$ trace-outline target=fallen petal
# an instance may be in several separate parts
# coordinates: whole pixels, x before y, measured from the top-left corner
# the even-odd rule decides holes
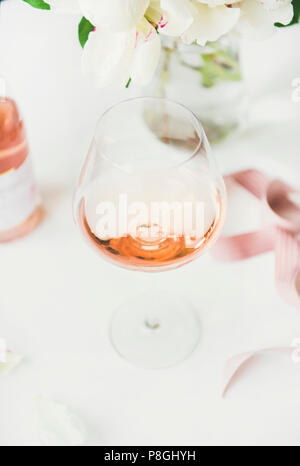
[[[39,431],[39,436],[42,446],[82,446],[85,442],[85,430],[81,421],[66,405],[39,397],[35,400],[37,404]]]
[[[0,375],[4,375],[4,376],[8,374],[12,371],[17,367],[19,366],[23,359],[23,356],[20,355],[12,352],[11,351],[7,351],[6,356],[6,361],[4,362],[0,362]]]

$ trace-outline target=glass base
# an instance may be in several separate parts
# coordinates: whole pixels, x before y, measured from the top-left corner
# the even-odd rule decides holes
[[[151,290],[135,297],[121,305],[116,311],[112,319],[110,333],[112,343],[117,352],[125,359],[138,366],[149,369],[161,369],[176,365],[184,360],[194,351],[199,341],[200,327],[197,315],[192,305],[180,296],[173,294],[169,294],[163,291]]]

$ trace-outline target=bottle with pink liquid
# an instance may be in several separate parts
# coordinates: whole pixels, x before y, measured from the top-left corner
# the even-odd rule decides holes
[[[35,228],[39,223],[42,217],[42,209],[32,167],[24,124],[15,101],[6,95],[5,81],[0,77],[0,242],[10,241],[25,236]]]

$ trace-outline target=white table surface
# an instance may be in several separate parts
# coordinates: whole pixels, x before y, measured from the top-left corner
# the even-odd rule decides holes
[[[0,72],[6,75],[22,108],[25,117],[38,179],[47,213],[43,224],[26,239],[0,246],[0,336],[5,338],[11,348],[25,356],[25,361],[14,373],[0,380],[0,445],[39,445],[34,397],[40,395],[69,404],[88,426],[88,445],[300,445],[300,365],[293,364],[288,356],[263,356],[244,373],[223,400],[220,395],[223,366],[228,357],[239,352],[275,346],[289,346],[294,338],[300,337],[300,312],[286,304],[277,294],[274,281],[274,256],[270,254],[237,264],[216,264],[209,255],[177,271],[154,275],[129,272],[112,266],[101,260],[82,240],[73,223],[71,209],[72,193],[98,117],[109,104],[127,96],[135,91],[110,92],[93,89],[80,73],[80,48],[77,44],[74,18],[54,15],[32,9],[18,0],[6,0],[0,20]],[[300,155],[299,151],[300,105],[291,101],[293,77],[300,77],[299,42],[300,27],[282,31],[264,43],[245,44],[243,54],[249,94],[252,101],[251,123],[245,132],[217,148],[216,155],[224,173],[241,168],[255,167],[267,170],[273,176],[281,175],[300,188]],[[198,310],[202,328],[201,343],[192,357],[177,367],[162,371],[148,371],[136,368],[125,362],[114,353],[108,337],[108,323],[115,307],[138,291],[148,289],[153,282],[166,289],[178,289],[189,295]]]

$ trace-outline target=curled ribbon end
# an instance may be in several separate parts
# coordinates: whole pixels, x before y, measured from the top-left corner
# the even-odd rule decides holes
[[[230,387],[234,381],[240,374],[242,370],[246,365],[256,354],[254,351],[249,353],[244,353],[233,357],[229,359],[225,367],[224,372],[223,381],[222,398],[226,398],[225,397]]]

